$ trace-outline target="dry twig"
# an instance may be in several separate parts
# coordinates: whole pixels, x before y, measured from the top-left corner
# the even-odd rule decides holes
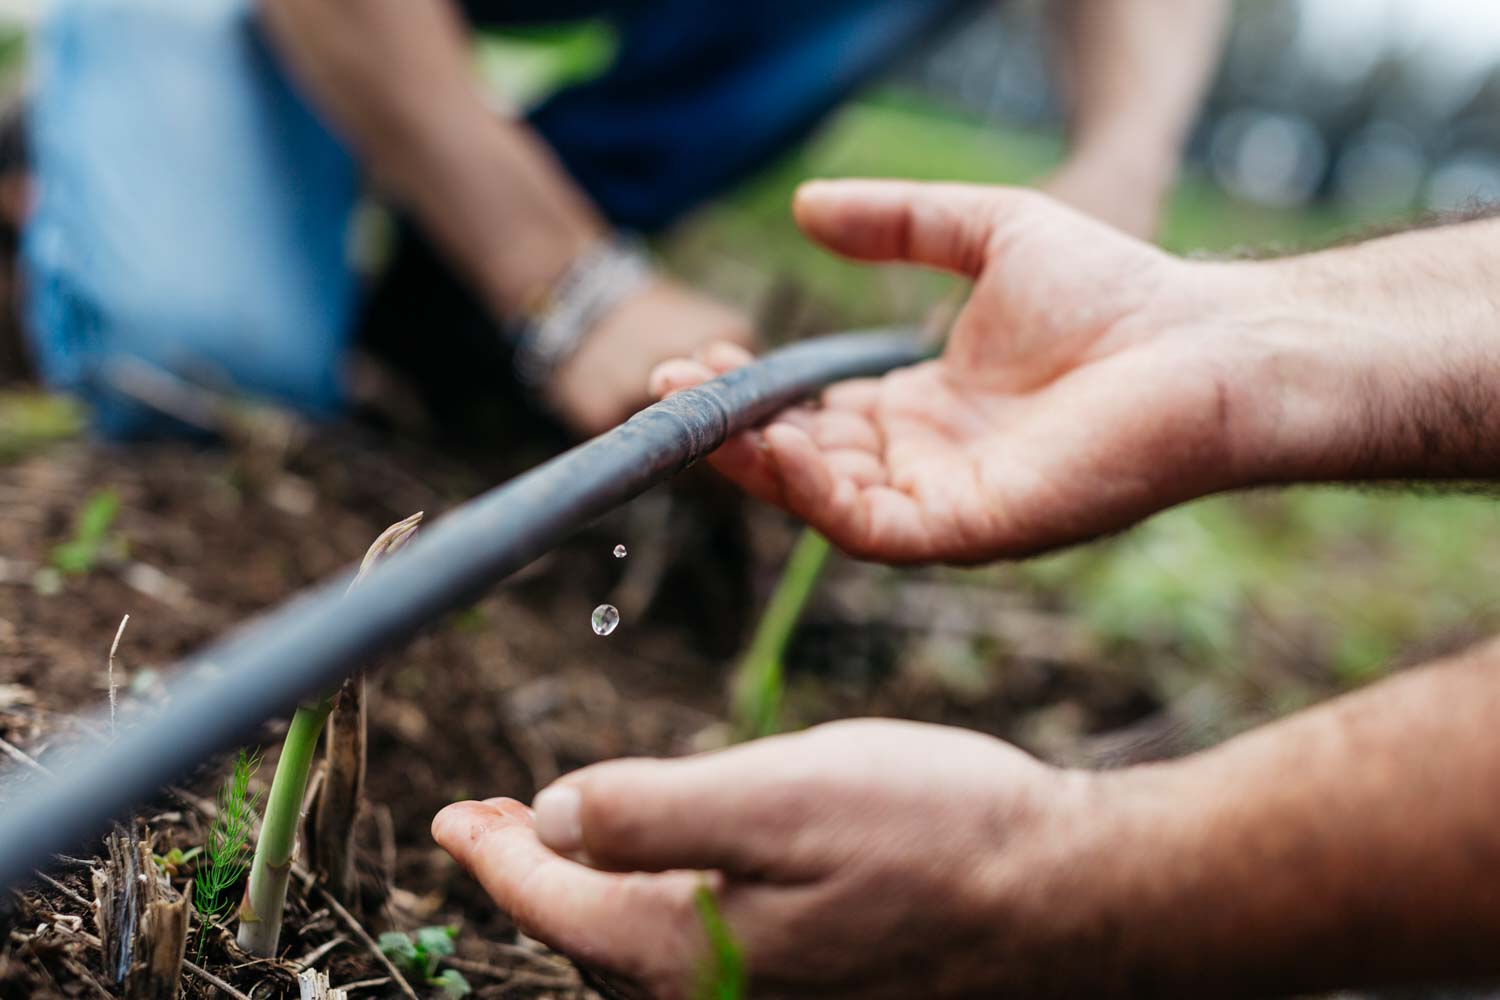
[[[130,614],[125,614],[121,621],[110,648],[107,661],[110,734],[113,738],[115,731],[117,703],[117,692],[115,678],[115,666],[117,653],[124,631],[130,620]]]
[[[53,772],[49,769],[12,744],[0,737],[0,751],[13,759],[45,776],[53,777]]]
[[[186,971],[226,994],[234,1000],[253,1000],[249,996],[222,979],[189,960],[185,960],[183,966]],[[58,924],[57,928],[77,937],[86,944],[97,949],[102,949],[102,943],[96,936],[80,929],[74,929]],[[29,939],[17,932],[12,932],[11,938],[19,943],[24,943]],[[81,897],[54,882],[53,884],[71,897],[81,901]],[[39,872],[46,881],[52,882],[50,878]]]
[[[309,877],[304,881],[309,891],[317,893],[326,905],[348,926],[351,931],[390,974],[392,980],[409,1000],[419,1000],[418,996],[399,970],[352,914],[328,891]]]

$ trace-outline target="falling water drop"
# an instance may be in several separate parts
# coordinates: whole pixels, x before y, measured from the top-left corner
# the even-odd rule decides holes
[[[618,559],[624,559],[627,555],[627,550],[625,545],[621,544],[617,544],[613,550],[613,555]]]
[[[592,614],[591,621],[592,628],[595,633],[602,636],[606,636],[612,633],[618,625],[620,620],[620,613],[613,605],[603,604],[595,608]]]

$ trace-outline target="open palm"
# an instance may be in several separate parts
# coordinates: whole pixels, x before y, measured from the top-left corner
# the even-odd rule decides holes
[[[895,562],[928,561],[969,562],[1039,551],[1118,529],[1162,507],[1237,483],[1230,427],[1235,382],[1234,339],[1197,318],[1210,295],[1212,267],[1175,259],[1032,192],[1013,189],[868,181],[808,184],[799,194],[795,214],[808,234],[847,256],[870,261],[900,260],[951,270],[976,280],[941,359],[875,378],[830,387],[818,405],[789,410],[760,430],[734,439],[711,458],[715,466],[754,495],[790,510],[853,555]],[[746,361],[744,352],[726,347],[657,368],[652,385],[659,395],[687,387]]]

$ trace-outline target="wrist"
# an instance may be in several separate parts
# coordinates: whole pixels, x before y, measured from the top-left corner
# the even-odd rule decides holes
[[[1348,481],[1415,478],[1492,478],[1500,468],[1500,416],[1488,402],[1500,374],[1494,329],[1500,316],[1484,270],[1497,224],[1481,223],[1409,234],[1314,254],[1253,263],[1206,265],[1218,303],[1219,320],[1237,332],[1245,387],[1238,395],[1236,439],[1245,463],[1244,484],[1296,481]]]
[[[617,237],[599,239],[579,253],[556,279],[538,292],[533,302],[518,313],[515,368],[523,383],[538,389],[552,382],[556,373],[574,356],[602,321],[628,300],[648,290],[657,279],[647,252],[633,239]]]
[[[1074,171],[1098,174],[1112,179],[1114,186],[1133,190],[1140,197],[1161,201],[1176,179],[1180,158],[1179,143],[1166,137],[1146,138],[1135,132],[1119,132],[1111,128],[1100,127],[1083,131],[1069,147],[1061,172]]]
[[[1337,474],[1333,464],[1347,430],[1350,360],[1340,357],[1341,330],[1349,328],[1350,318],[1340,314],[1338,302],[1308,294],[1296,269],[1281,261],[1220,263],[1192,262],[1191,324],[1212,332],[1214,351],[1219,355],[1221,444],[1230,478],[1221,488],[1238,488],[1272,483],[1326,479]]]
[[[437,121],[412,145],[408,175],[398,186],[400,195],[455,256],[492,314],[504,319],[519,314],[563,276],[574,261],[610,231],[541,140],[518,124],[486,118],[457,129],[452,122]]]
[[[994,848],[979,867],[979,911],[992,936],[983,950],[989,977],[979,985],[996,994],[1042,997],[1101,995],[1155,995],[1134,987],[1157,959],[1151,946],[1156,934],[1140,893],[1141,884],[1157,884],[1171,860],[1159,850],[1153,811],[1160,811],[1161,797],[1150,787],[1160,779],[1156,770],[1144,768],[1109,772],[1057,770],[1036,814],[1017,817],[1011,809],[997,820]]]
[[[1256,885],[1269,879],[1238,838],[1237,793],[1223,794],[1224,779],[1197,758],[1073,776],[1072,804],[1050,833],[1051,849],[1028,860],[1029,904],[1014,924],[999,923],[1002,936],[1010,939],[1005,957],[1026,969],[1024,982],[1006,984],[1024,995],[1177,997],[1239,991],[1260,980],[1273,985],[1281,971],[1260,961],[1284,950],[1276,919],[1260,912],[1245,920],[1252,903],[1279,904],[1279,899],[1256,899]]]

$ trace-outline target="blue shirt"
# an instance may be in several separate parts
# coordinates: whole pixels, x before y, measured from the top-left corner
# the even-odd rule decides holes
[[[621,38],[617,61],[603,76],[557,94],[533,113],[532,121],[579,183],[617,226],[653,231],[747,175],[806,135],[822,116],[887,63],[968,6],[975,0],[502,0],[469,0],[467,8],[477,23],[504,24],[543,17],[556,22],[562,14],[604,16],[614,23]]]

